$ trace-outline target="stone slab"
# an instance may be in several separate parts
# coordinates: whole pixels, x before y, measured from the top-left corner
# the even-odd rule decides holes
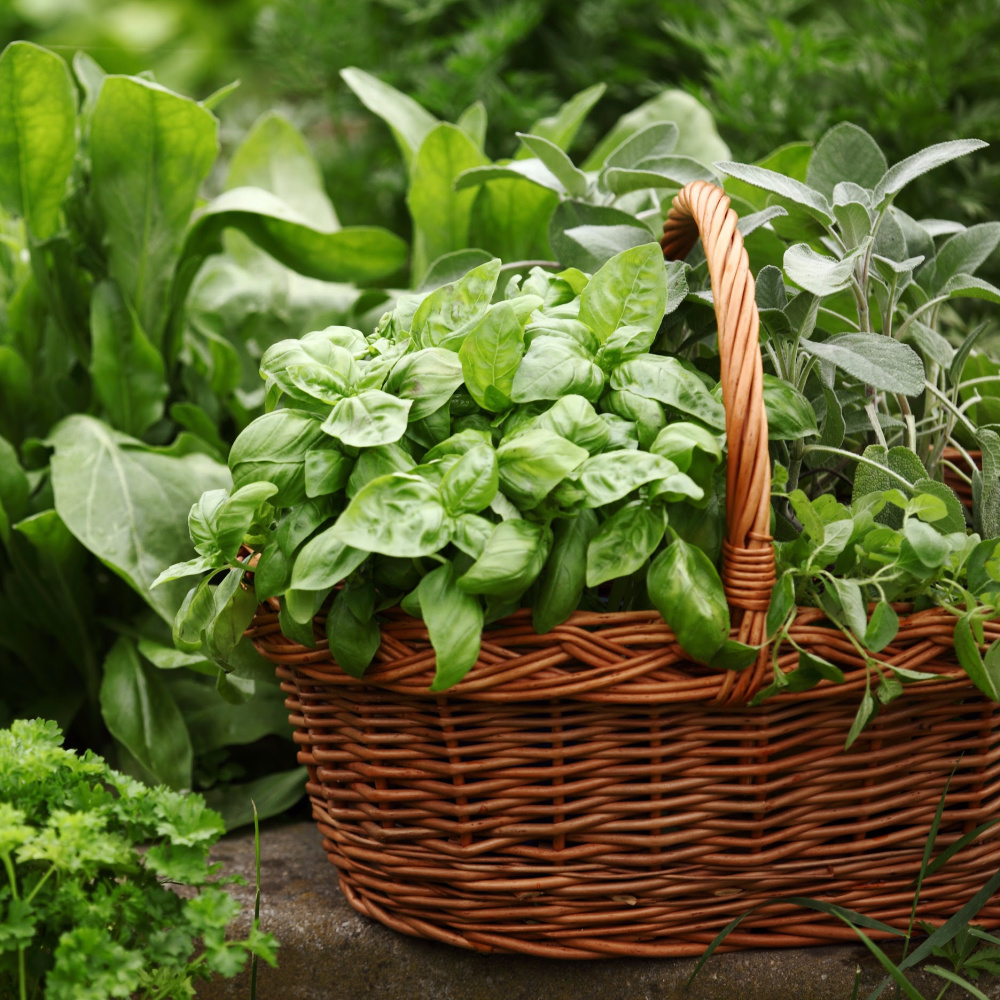
[[[861,968],[861,1000],[883,979],[880,967],[863,946],[834,946],[803,949],[761,950],[713,955],[688,991],[684,987],[696,960],[615,959],[580,961],[545,960],[526,956],[489,956],[401,935],[353,911],[339,891],[335,869],[321,848],[321,836],[312,822],[265,824],[261,834],[262,876],[261,925],[279,939],[278,968],[260,967],[257,1000],[582,1000],[851,1000],[856,968]],[[213,854],[229,874],[242,874],[248,884],[233,890],[244,904],[243,927],[248,926],[253,910],[254,855],[252,833],[241,832],[223,839]],[[249,996],[249,974],[230,980],[215,980],[200,987],[198,1000],[246,1000]],[[943,981],[919,972],[910,978],[928,1000],[938,997]],[[977,986],[992,1000],[1000,1000],[1000,981],[978,981]],[[952,985],[943,1000],[956,1000],[969,994]]]

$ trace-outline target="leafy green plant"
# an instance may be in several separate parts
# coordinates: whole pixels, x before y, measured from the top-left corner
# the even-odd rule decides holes
[[[274,340],[351,313],[362,294],[353,283],[384,280],[405,264],[404,242],[383,229],[340,226],[304,141],[286,120],[269,115],[235,153],[224,192],[205,202],[200,194],[218,155],[218,123],[212,109],[225,92],[197,103],[144,78],[107,75],[85,55],[73,59],[74,77],[60,57],[33,44],[15,41],[0,55],[0,302],[0,587],[8,613],[0,645],[0,717],[46,715],[72,731],[75,743],[104,749],[132,773],[179,788],[202,787],[218,794],[245,769],[225,748],[286,732],[272,673],[245,644],[226,659],[239,665],[230,680],[210,660],[179,657],[170,640],[169,624],[184,596],[184,587],[149,588],[156,574],[186,551],[185,514],[202,490],[229,486],[230,475],[219,459],[264,401],[253,376],[261,353]],[[268,814],[296,796],[300,771],[286,771],[251,789]],[[228,819],[250,819],[247,807],[232,809],[220,793]],[[242,723],[231,710],[242,701]]]
[[[208,860],[209,850],[223,832],[222,820],[198,795],[177,793],[163,786],[149,787],[113,770],[93,753],[78,755],[63,748],[60,729],[52,722],[18,720],[0,734],[0,985],[5,996],[54,1000],[101,1000],[110,996],[148,999],[194,997],[194,983],[215,974],[232,977],[242,969],[249,954],[275,965],[276,940],[253,925],[246,939],[227,938],[226,931],[241,910]],[[183,896],[170,886],[186,887]]]
[[[188,518],[198,557],[165,570],[158,583],[199,575],[174,623],[175,642],[191,653],[211,647],[217,633],[241,635],[258,601],[278,597],[284,634],[311,646],[313,618],[324,610],[331,651],[343,668],[360,677],[379,646],[378,612],[395,604],[424,619],[437,654],[436,690],[456,684],[477,659],[481,627],[523,604],[532,607],[536,629],[547,632],[577,610],[657,608],[692,658],[714,667],[741,668],[757,651],[729,640],[730,616],[715,566],[723,530],[723,430],[714,324],[703,258],[664,265],[658,244],[648,242],[616,252],[590,275],[579,269],[454,260],[467,271],[456,281],[401,296],[372,333],[336,326],[277,344],[260,361],[270,411],[248,426],[229,453],[235,489],[206,493]],[[780,252],[781,263],[760,269],[757,290],[769,368],[763,389],[776,468],[775,516],[781,577],[770,612],[774,647],[790,641],[788,627],[797,603],[817,604],[863,654],[873,677],[848,743],[882,703],[927,674],[886,666],[874,658],[896,635],[895,601],[934,603],[956,614],[956,648],[969,676],[990,698],[998,698],[994,647],[981,659],[982,619],[995,613],[998,589],[992,472],[985,470],[974,513],[981,533],[970,535],[956,494],[930,475],[960,411],[949,399],[949,372],[972,350],[972,334],[944,367],[941,305],[962,294],[998,301],[1000,291],[972,275],[1000,234],[974,226],[936,244],[930,230],[893,206],[908,180],[981,146],[975,140],[941,144],[890,167],[867,133],[845,124],[787,161],[801,179],[768,167],[716,163],[742,208],[751,251]],[[660,144],[677,136],[671,125],[653,124],[628,136],[589,177],[535,137],[524,140],[541,154],[522,183],[537,186],[546,159],[562,190],[600,199],[615,171],[639,173],[652,198],[679,182]],[[776,671],[773,690],[841,679],[836,668],[803,651],[798,672]],[[512,181],[513,163],[464,175],[485,183]],[[587,232],[588,245],[608,247],[615,223]],[[240,587],[247,569],[244,545],[257,555],[252,591]],[[830,488],[843,478],[851,487],[842,504]],[[832,455],[841,468],[820,465]]]
[[[407,202],[413,226],[412,284],[422,287],[439,281],[462,263],[469,267],[469,247],[477,248],[479,264],[496,255],[509,263],[558,255],[560,261],[594,270],[617,251],[648,242],[659,222],[659,203],[649,199],[648,188],[679,185],[698,177],[716,177],[706,163],[730,155],[707,111],[693,97],[676,90],[663,91],[619,119],[579,169],[566,152],[605,91],[604,83],[591,86],[564,103],[553,115],[536,120],[527,133],[517,133],[522,145],[514,157],[491,162],[484,152],[487,118],[484,107],[472,105],[454,124],[439,121],[412,98],[353,66],[342,71],[343,78],[369,110],[387,122],[408,170]],[[607,245],[591,246],[583,237],[595,224],[614,237]]]

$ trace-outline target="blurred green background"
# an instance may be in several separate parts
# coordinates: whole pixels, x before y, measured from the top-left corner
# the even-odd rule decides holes
[[[934,142],[971,135],[994,143],[1000,131],[1000,24],[994,0],[849,0],[837,5],[796,0],[390,0],[8,0],[0,8],[1,40],[32,39],[67,55],[82,48],[111,73],[150,70],[162,84],[200,99],[238,77],[242,87],[221,106],[224,144],[239,135],[265,108],[283,109],[304,130],[323,166],[329,190],[344,224],[380,222],[408,236],[403,170],[387,129],[363,109],[337,75],[348,64],[365,69],[418,99],[432,114],[453,121],[468,104],[481,99],[489,113],[488,151],[495,157],[514,154],[515,133],[585,87],[603,80],[609,88],[576,141],[580,153],[624,113],[665,86],[681,86],[709,105],[736,160],[754,161],[785,142],[815,139],[836,120],[851,120],[871,131],[892,162]],[[994,156],[965,158],[925,179],[910,197],[910,214],[973,221],[1000,217],[1000,164]]]

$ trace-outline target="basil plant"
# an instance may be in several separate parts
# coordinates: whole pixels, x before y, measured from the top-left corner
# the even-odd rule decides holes
[[[476,661],[483,625],[527,604],[538,632],[549,631],[581,607],[600,611],[658,607],[690,654],[707,663],[745,665],[755,652],[728,641],[729,615],[715,564],[721,542],[724,414],[716,381],[689,362],[650,351],[664,318],[686,297],[685,263],[665,267],[659,245],[648,243],[614,256],[591,277],[573,268],[553,273],[538,267],[512,277],[496,258],[427,293],[404,296],[371,334],[337,326],[273,345],[261,359],[268,409],[239,436],[231,450],[232,491],[210,490],[192,510],[189,524],[198,557],[165,571],[160,581],[200,573],[175,622],[175,640],[182,649],[209,651],[221,664],[248,623],[258,600],[278,597],[284,634],[313,645],[312,620],[328,602],[327,633],[337,663],[361,676],[379,645],[378,611],[395,604],[424,619],[437,654],[436,690],[456,684]],[[772,386],[781,408],[775,432],[795,436],[809,404],[786,385]],[[240,553],[245,544],[257,553],[252,594],[239,586],[248,565]]]

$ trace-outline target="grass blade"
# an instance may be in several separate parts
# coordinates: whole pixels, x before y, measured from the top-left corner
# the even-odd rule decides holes
[[[883,952],[881,948],[864,933],[860,928],[853,925],[848,920],[841,918],[852,928],[862,941],[905,994],[908,1000],[926,1000],[923,996],[903,974],[902,970]]]
[[[925,967],[924,971],[949,981],[959,986],[964,989],[977,1000],[992,1000],[984,993],[967,980],[953,972],[943,967],[935,965],[929,965]]]
[[[962,837],[943,851],[929,866],[926,873],[927,876],[934,874],[956,854],[983,833],[999,823],[1000,819],[996,819],[982,824]]]

